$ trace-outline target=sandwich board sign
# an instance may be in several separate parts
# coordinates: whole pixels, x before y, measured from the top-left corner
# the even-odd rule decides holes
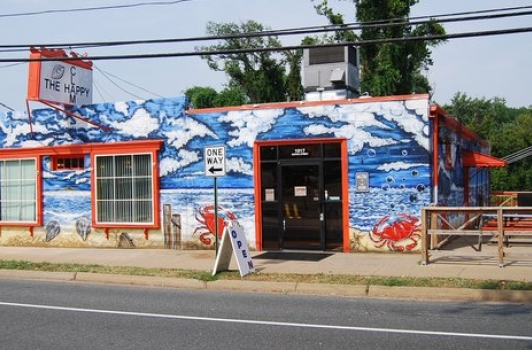
[[[224,230],[220,247],[217,254],[215,264],[212,274],[214,277],[218,271],[228,271],[233,253],[235,256],[241,277],[242,277],[255,270],[248,246],[242,225],[241,227],[236,220],[231,220]]]

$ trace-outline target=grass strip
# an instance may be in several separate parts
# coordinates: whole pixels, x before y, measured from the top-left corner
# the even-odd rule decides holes
[[[78,264],[35,262],[15,260],[0,260],[0,269],[9,270],[25,270],[55,272],[79,272],[147,276],[152,276],[193,279],[203,281],[226,280],[238,280],[242,279],[254,281],[289,282],[322,283],[348,285],[416,287],[461,288],[499,290],[532,290],[532,282],[499,280],[481,280],[457,278],[424,278],[403,276],[397,277],[352,275],[328,274],[303,274],[253,273],[242,278],[237,271],[219,272],[216,276],[212,276],[211,271],[175,269],[151,268],[97,265],[93,264]]]

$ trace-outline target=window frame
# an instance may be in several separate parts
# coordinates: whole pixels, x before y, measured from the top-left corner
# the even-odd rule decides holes
[[[28,160],[29,159],[34,160],[36,173],[35,178],[35,220],[27,221],[5,221],[0,219],[0,226],[27,226],[31,227],[38,226],[42,226],[43,220],[42,210],[43,206],[42,197],[42,175],[41,166],[42,168],[41,156],[27,150],[20,152],[12,152],[15,150],[1,149],[0,156],[0,161]]]
[[[157,153],[161,146],[162,140],[145,140],[143,141],[135,141],[105,144],[105,146],[91,152],[91,164],[93,167],[91,175],[91,195],[92,217],[92,226],[96,228],[138,228],[147,229],[160,227],[160,207],[159,165],[159,161]],[[151,191],[153,218],[152,223],[103,222],[98,222],[97,217],[97,179],[95,169],[97,156],[108,156],[113,155],[117,156],[126,155],[137,155],[139,154],[151,154],[151,165],[152,187]]]
[[[70,155],[55,155],[51,157],[51,169],[54,171],[71,171],[82,170],[86,169],[85,158],[85,154],[74,154]],[[70,160],[70,166],[66,167],[67,166],[59,167],[60,160]],[[82,164],[77,166],[72,166],[74,160],[81,161]]]
[[[35,176],[32,180],[33,181],[34,189],[35,190],[33,199],[35,206],[33,214],[34,216],[34,220],[19,220],[21,221],[7,220],[5,221],[0,218],[0,225],[7,226],[35,226],[39,224],[42,220],[39,214],[41,212],[42,204],[42,200],[40,200],[42,191],[39,184],[41,183],[40,178],[40,157],[30,157],[21,155],[23,156],[15,156],[11,157],[1,156],[0,158],[0,162],[7,162],[20,161],[30,160],[34,162]],[[19,197],[17,200],[20,201],[23,199]],[[0,197],[0,203],[3,201]]]
[[[93,192],[94,209],[93,214],[94,222],[98,225],[107,226],[111,225],[132,226],[153,226],[155,216],[153,199],[154,197],[154,185],[153,170],[150,165],[154,163],[152,152],[142,152],[140,153],[112,154],[94,154],[94,167],[96,170],[93,172],[94,182],[97,186]],[[121,203],[132,203],[129,209],[135,211],[135,202],[151,202],[150,208],[151,220],[146,222],[134,221],[103,221],[100,209],[106,202],[112,206],[115,212],[112,216],[116,219],[120,214],[116,212]],[[142,198],[134,195],[135,190],[139,188],[134,181],[138,179],[149,179],[149,194],[146,200],[142,201]],[[148,174],[139,174],[135,172],[135,158],[138,156],[148,156]],[[103,166],[104,158],[112,158],[109,164],[112,168],[110,173],[98,175],[99,172],[95,167]],[[112,184],[112,192],[108,198],[103,198],[105,193],[109,193],[109,191],[99,191],[99,183],[108,183]],[[121,158],[130,160],[125,162],[125,168],[122,174],[117,173]],[[131,213],[131,219],[134,219],[135,214]],[[98,162],[102,159],[102,163]]]
[[[91,171],[91,206],[92,226],[96,228],[140,228],[145,229],[160,228],[161,215],[160,210],[160,193],[159,162],[158,153],[162,146],[164,140],[137,140],[107,143],[92,143],[52,146],[29,148],[0,148],[0,160],[7,160],[31,158],[35,159],[36,165],[36,220],[29,222],[4,222],[0,220],[0,227],[5,226],[23,226],[30,227],[30,231],[35,227],[42,227],[44,218],[42,165],[43,157],[50,157],[50,161],[53,162],[53,157],[58,156],[78,156],[82,154],[90,156],[90,166],[93,167],[95,163],[95,155],[118,154],[150,153],[152,158],[151,170],[153,181],[152,192],[153,224],[125,224],[97,223],[95,219],[95,178],[93,169],[84,166]],[[51,163],[50,168],[53,171]]]

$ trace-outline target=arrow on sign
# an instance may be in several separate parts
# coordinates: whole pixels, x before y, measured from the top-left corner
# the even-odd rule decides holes
[[[214,168],[214,166],[210,168],[209,167],[209,172],[213,174],[217,172],[220,172],[224,169],[220,168]]]

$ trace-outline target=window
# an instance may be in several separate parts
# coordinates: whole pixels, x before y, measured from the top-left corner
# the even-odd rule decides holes
[[[53,170],[81,170],[85,168],[84,155],[77,155],[75,156],[60,156],[54,157],[52,162]]]
[[[100,225],[108,223],[113,224],[154,224],[154,180],[152,172],[153,154],[114,155],[96,155],[95,159],[96,203],[96,222]]]
[[[12,159],[8,160],[0,160],[0,222],[35,222],[37,219],[37,172],[35,159]]]

